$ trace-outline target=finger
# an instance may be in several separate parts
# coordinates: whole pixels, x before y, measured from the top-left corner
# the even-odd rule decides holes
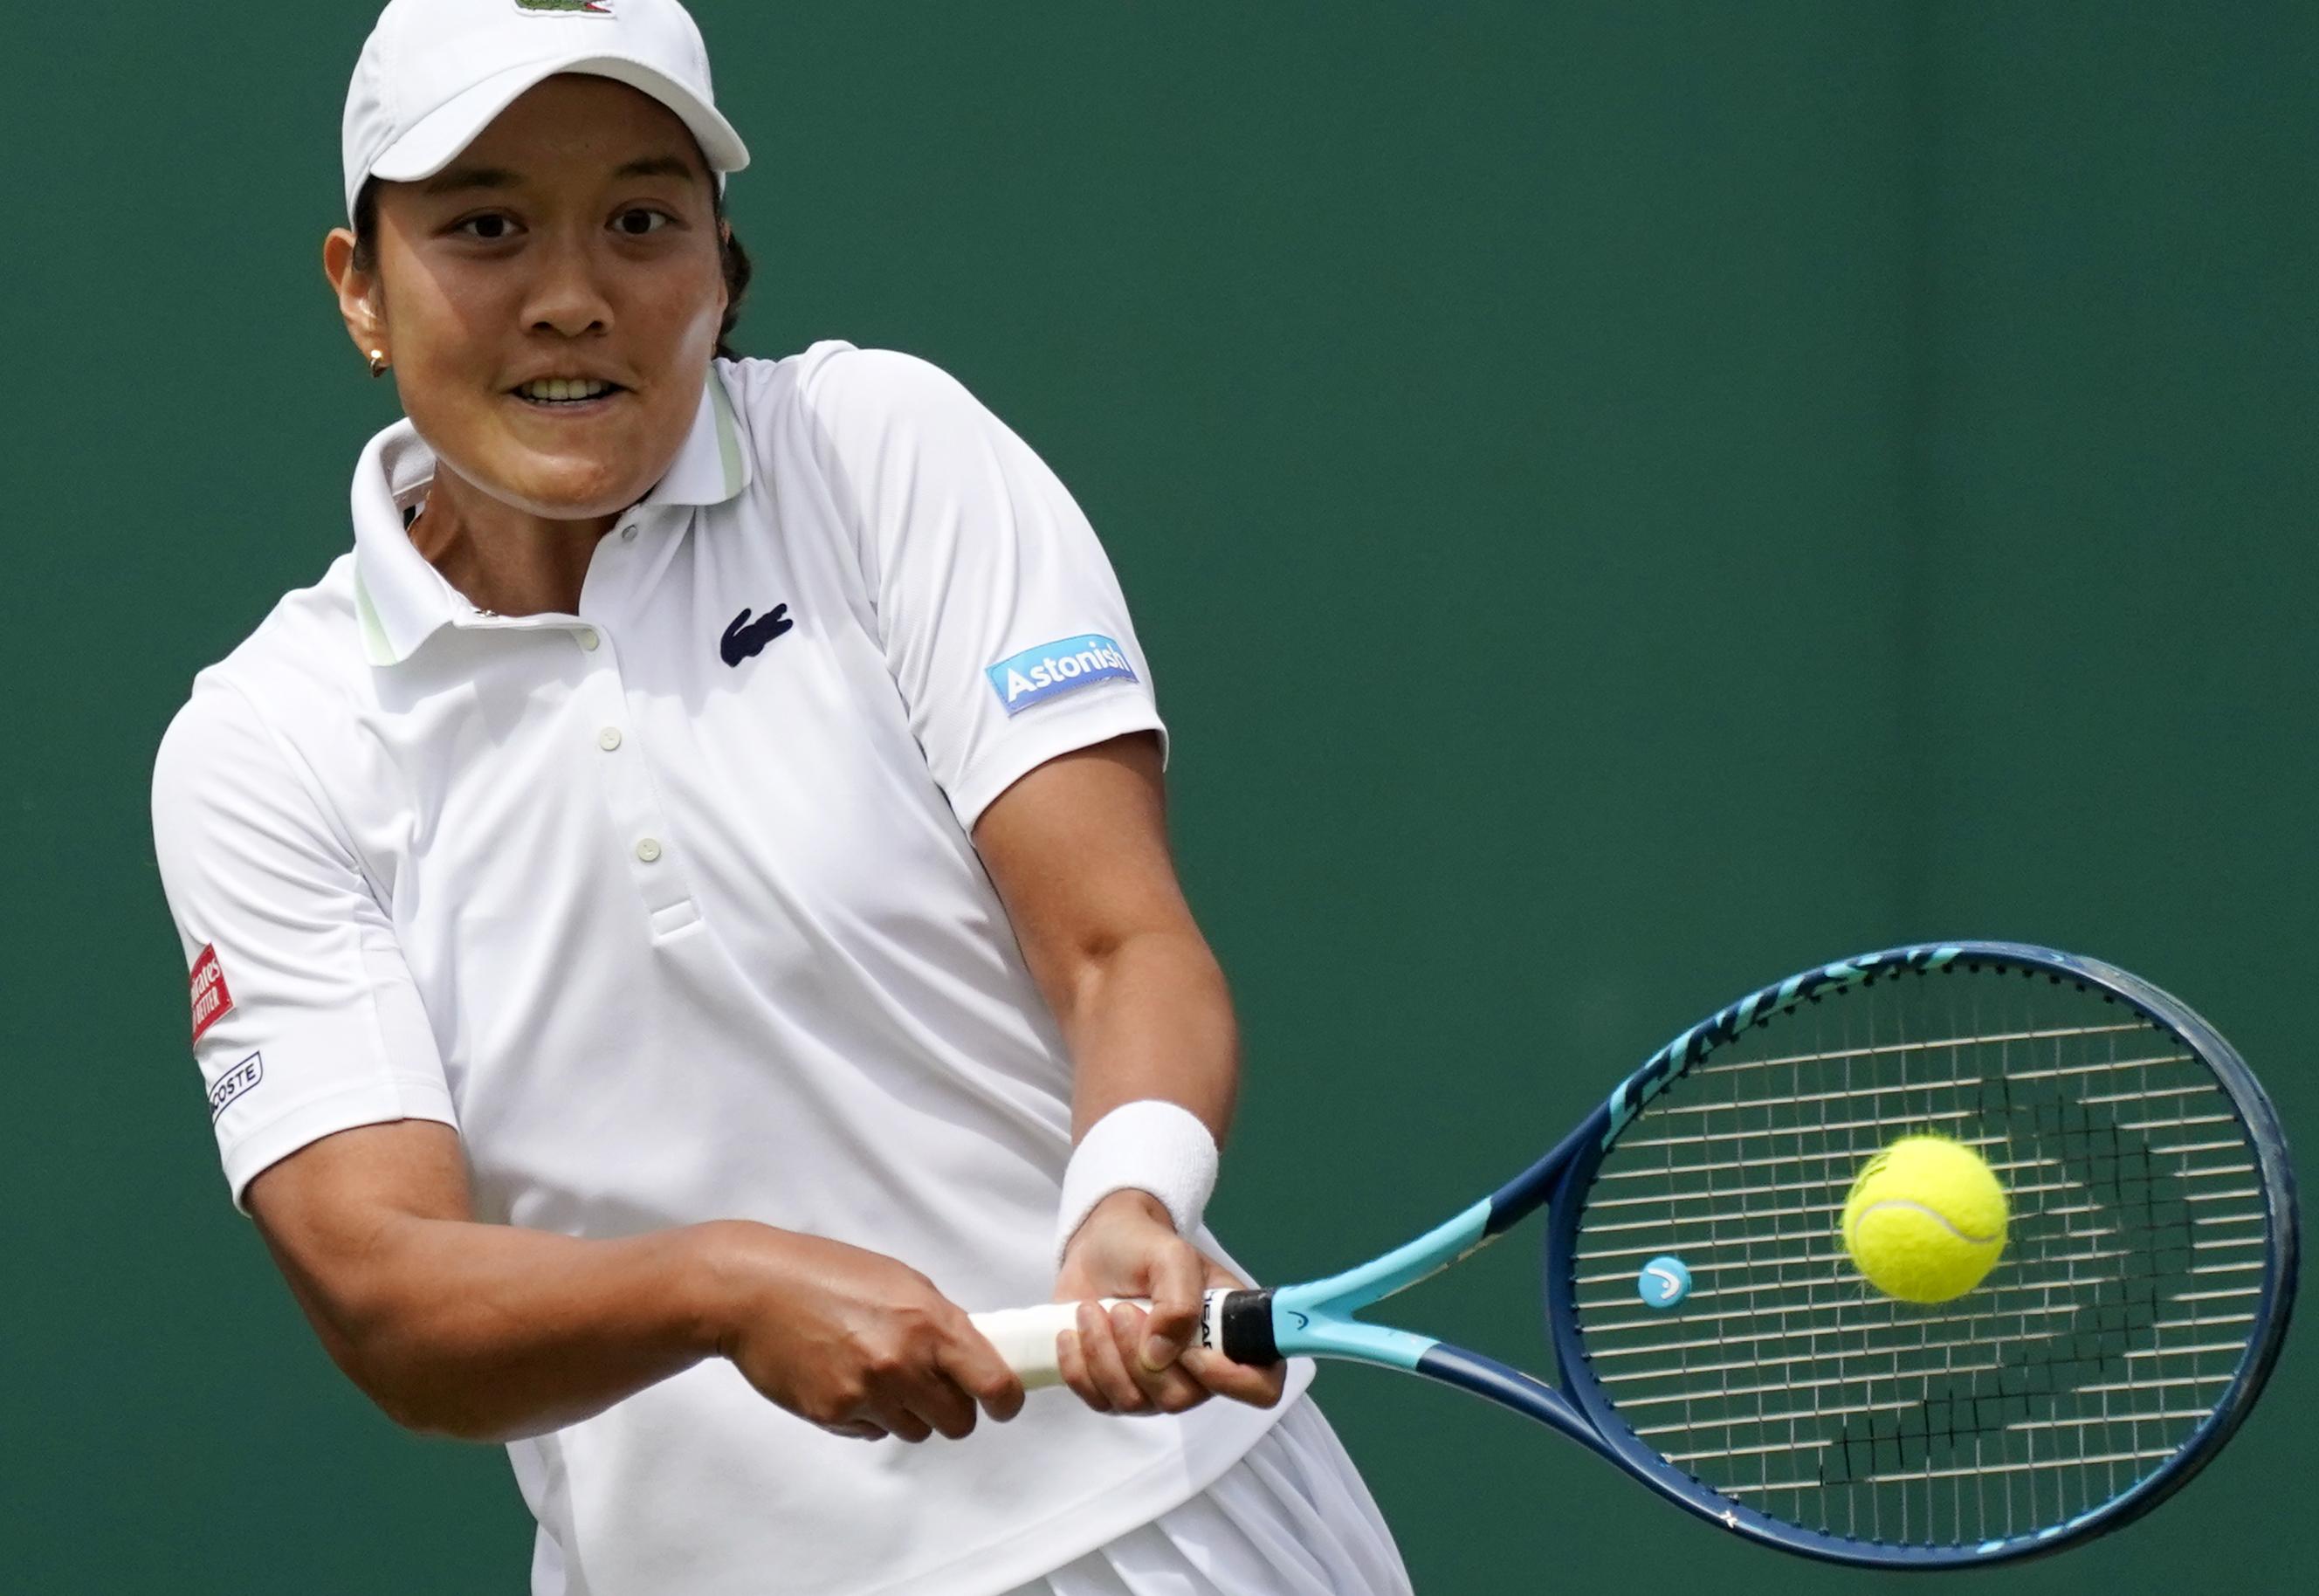
[[[866,1420],[854,1420],[822,1426],[832,1434],[844,1438],[875,1441],[888,1438],[888,1433],[882,1427]]]
[[[893,1438],[912,1444],[921,1443],[931,1437],[932,1429],[924,1419],[907,1407],[895,1403],[881,1405],[877,1411],[875,1422],[881,1424]]]
[[[937,1356],[937,1367],[996,1421],[1009,1420],[1020,1412],[1025,1398],[1024,1386],[988,1339],[975,1330],[961,1311],[952,1335]]]
[[[1286,1363],[1260,1366],[1239,1364],[1213,1349],[1191,1347],[1179,1358],[1178,1366],[1209,1392],[1259,1407],[1271,1407],[1278,1402],[1285,1387]]]
[[[1205,1290],[1250,1290],[1249,1283],[1211,1260],[1207,1260]]]
[[[1141,1353],[1149,1335],[1148,1316],[1123,1304],[1111,1312],[1112,1330],[1124,1366],[1154,1409],[1169,1413],[1181,1412],[1208,1399],[1208,1391],[1172,1362],[1155,1371],[1142,1363]]]
[[[1127,1368],[1120,1338],[1099,1303],[1082,1303],[1078,1314],[1079,1348],[1093,1383],[1103,1392],[1115,1411],[1138,1414],[1150,1409],[1150,1399]],[[1114,1312],[1132,1320],[1125,1340],[1132,1347],[1141,1319],[1141,1311],[1123,1304]]]
[[[979,1416],[976,1400],[945,1375],[933,1370],[913,1384],[907,1400],[912,1411],[948,1439],[961,1439],[973,1431]]]
[[[1062,1331],[1057,1335],[1058,1368],[1064,1384],[1092,1410],[1106,1413],[1113,1411],[1110,1401],[1094,1383],[1088,1373],[1079,1348],[1079,1337],[1076,1331]]]
[[[1178,1242],[1162,1249],[1150,1266],[1150,1307],[1138,1358],[1144,1371],[1158,1372],[1173,1363],[1178,1352],[1195,1340],[1199,1322],[1206,1260],[1188,1244]]]

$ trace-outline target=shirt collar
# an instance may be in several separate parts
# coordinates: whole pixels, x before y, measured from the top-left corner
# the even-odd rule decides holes
[[[352,513],[356,541],[354,582],[357,618],[365,655],[373,665],[387,667],[406,659],[434,632],[472,607],[419,552],[407,537],[405,512],[422,503],[435,471],[435,456],[407,419],[374,436],[357,464],[352,488]],[[743,444],[733,404],[718,365],[711,363],[693,422],[669,469],[640,503],[643,507],[712,505],[728,501],[746,489],[753,479],[751,457]]]
[[[749,452],[743,446],[738,422],[719,362],[712,362],[694,420],[669,470],[641,502],[648,506],[668,504],[702,506],[724,503],[744,491],[753,481]]]

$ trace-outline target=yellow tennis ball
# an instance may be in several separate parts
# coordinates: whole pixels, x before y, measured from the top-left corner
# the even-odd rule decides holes
[[[1852,1261],[1872,1285],[1888,1296],[1918,1304],[1949,1301],[1972,1290],[1985,1277],[2004,1249],[2008,1210],[2005,1191],[1986,1162],[1972,1149],[1943,1136],[1922,1134],[1901,1137],[1867,1162],[1852,1186],[1842,1214],[1842,1236]]]

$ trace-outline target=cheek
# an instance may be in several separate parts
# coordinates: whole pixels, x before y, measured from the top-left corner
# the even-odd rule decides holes
[[[515,307],[492,284],[420,272],[388,284],[385,302],[387,335],[394,343],[394,364],[409,385],[432,389],[438,385],[471,387],[473,374],[492,367],[510,331]],[[456,401],[456,396],[447,392],[433,398]]]
[[[688,362],[705,361],[713,350],[723,319],[721,273],[712,279],[704,291],[697,289],[684,299],[670,302],[689,305],[691,313],[675,317],[671,337]]]

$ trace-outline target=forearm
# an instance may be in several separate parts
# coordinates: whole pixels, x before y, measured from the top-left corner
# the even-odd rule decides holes
[[[1128,1102],[1152,1097],[1181,1105],[1202,1121],[1221,1145],[1229,1128],[1239,1087],[1239,1037],[1229,990],[1217,961],[1198,933],[1187,927],[1127,935],[1105,951],[1084,957],[1055,1006],[1074,1066],[1073,1133],[1075,1141],[1108,1111]]]
[[[718,1351],[731,1286],[726,1262],[744,1227],[708,1224],[602,1241],[464,1221],[397,1217],[380,1223],[349,1285],[330,1293],[284,1263],[293,1286],[338,1365],[393,1418],[411,1429],[476,1440],[505,1440],[573,1423]]]
[[[1071,1001],[1059,1005],[1075,1061],[1074,1154],[1063,1181],[1057,1237],[1062,1250],[1055,1295],[1080,1304],[1075,1330],[1060,1353],[1065,1383],[1097,1411],[1182,1411],[1216,1393],[1266,1407],[1280,1400],[1285,1370],[1241,1367],[1194,1345],[1204,1291],[1247,1284],[1199,1250],[1193,1239],[1216,1169],[1214,1153],[1179,1114],[1144,1104],[1098,1129],[1096,1123],[1123,1105],[1151,1098],[1188,1109],[1220,1146],[1232,1113],[1238,1081],[1237,1031],[1226,983],[1203,939],[1189,930],[1125,940],[1062,987]],[[1105,1316],[1093,1303],[1113,1297],[1141,1300],[1149,1312],[1124,1305]]]

